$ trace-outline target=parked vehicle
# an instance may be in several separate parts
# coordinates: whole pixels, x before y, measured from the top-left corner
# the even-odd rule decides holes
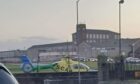
[[[44,70],[51,69],[55,71],[56,72],[78,72],[80,70],[82,72],[86,72],[90,70],[89,66],[86,65],[86,64],[76,61],[72,60],[69,56],[66,56],[60,59],[62,60],[58,61],[48,64],[43,64],[37,63],[39,64],[35,63],[36,64],[32,63],[32,62],[30,58],[26,55],[22,55],[21,58],[21,60],[23,64],[21,66],[21,70],[22,68],[23,72],[28,73],[33,72],[39,70]]]
[[[0,64],[0,84],[19,84],[15,78],[9,70],[1,63]]]
[[[129,57],[125,59],[126,62],[137,63],[139,63],[140,61],[140,59],[139,58]]]

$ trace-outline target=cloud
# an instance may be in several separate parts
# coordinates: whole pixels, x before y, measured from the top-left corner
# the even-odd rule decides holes
[[[20,49],[27,49],[33,45],[47,44],[52,43],[60,42],[61,40],[53,38],[51,38],[36,36],[38,37],[24,37],[17,39],[11,39],[3,41],[0,41],[0,51],[6,51]]]

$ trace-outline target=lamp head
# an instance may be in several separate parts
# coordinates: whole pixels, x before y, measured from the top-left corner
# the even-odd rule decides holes
[[[124,2],[124,0],[120,0],[119,3],[119,4],[123,4]]]
[[[75,2],[79,3],[80,0],[78,0]]]

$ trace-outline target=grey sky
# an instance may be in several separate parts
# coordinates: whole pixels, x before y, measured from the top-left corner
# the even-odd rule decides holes
[[[64,41],[71,40],[71,35],[74,31],[75,33],[76,15],[76,0],[0,0],[0,38],[1,43],[4,42],[2,46],[8,47],[7,45],[8,43],[12,45],[11,39],[13,40],[17,40],[22,39],[22,37],[32,38],[33,37],[42,37],[48,39],[49,39],[53,38],[53,42],[56,41]],[[118,32],[118,1],[120,0],[80,0],[79,5],[79,22],[81,23],[85,23],[87,24],[87,28],[94,29],[104,29],[111,30],[117,32]],[[131,38],[136,37],[140,37],[140,31],[138,31],[140,26],[140,4],[139,6],[140,0],[125,0],[125,2],[122,6],[122,36],[125,37]],[[25,44],[22,42],[25,46],[27,44],[25,41]],[[2,49],[3,48],[0,43],[0,47]],[[19,48],[21,47],[16,47]]]

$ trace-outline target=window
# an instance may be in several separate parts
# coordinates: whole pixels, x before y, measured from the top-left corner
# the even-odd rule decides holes
[[[102,34],[100,34],[100,39],[102,39]]]
[[[89,34],[86,34],[86,37],[89,38]]]
[[[92,40],[90,40],[90,43],[92,43]]]
[[[90,34],[90,38],[92,39],[92,34]]]
[[[102,38],[105,39],[106,39],[105,35],[104,33]]]
[[[94,43],[96,43],[96,40],[93,40]]]
[[[86,68],[81,64],[80,65],[78,64],[74,64],[73,67],[74,69],[78,69],[78,66],[81,70],[82,69]]]
[[[109,39],[109,35],[106,35],[106,39]]]
[[[94,33],[92,37],[95,38],[95,34]]]
[[[96,38],[99,39],[99,35],[97,34],[96,33]]]

